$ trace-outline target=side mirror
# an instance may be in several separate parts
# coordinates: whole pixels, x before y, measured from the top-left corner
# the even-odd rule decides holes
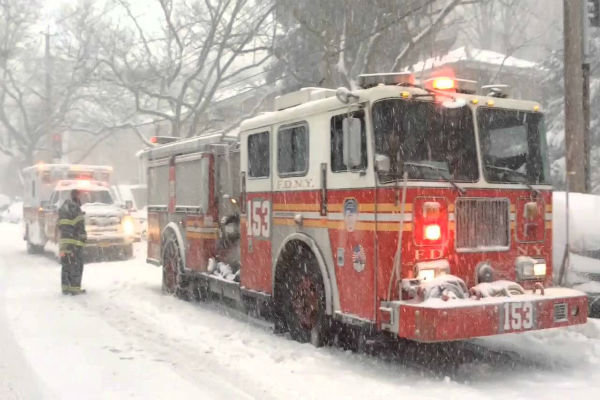
[[[130,212],[133,208],[133,201],[131,200],[126,200],[125,203],[125,209],[129,210]]]
[[[390,171],[391,167],[390,159],[388,156],[381,154],[376,154],[375,159],[375,167],[377,172],[382,172],[386,173]]]
[[[342,123],[343,137],[343,163],[350,169],[358,167],[361,165],[362,151],[362,121],[358,118],[349,117],[344,119]]]

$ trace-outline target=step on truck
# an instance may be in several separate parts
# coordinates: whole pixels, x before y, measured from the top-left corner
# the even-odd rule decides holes
[[[243,122],[238,135],[210,134],[154,147],[141,153],[147,168],[148,200],[148,262],[162,266],[164,291],[188,298],[215,298],[273,321],[277,331],[288,331],[293,339],[321,345],[343,330],[427,342],[440,342],[585,324],[588,311],[586,295],[573,289],[553,287],[552,242],[552,197],[543,116],[539,103],[508,98],[502,87],[488,87],[483,95],[475,92],[476,82],[440,77],[418,82],[409,74],[361,75],[359,90],[308,88],[276,98],[274,111],[260,114]]]
[[[59,232],[58,227],[58,210],[65,199],[69,198],[72,190],[76,189],[81,192],[82,210],[85,215],[85,223],[87,234],[85,253],[93,255],[115,255],[127,259],[133,255],[134,221],[125,209],[114,201],[109,185],[112,170],[111,166],[103,166],[68,164],[39,164],[23,169],[24,189],[24,239],[29,253],[41,253],[49,242],[58,251]]]

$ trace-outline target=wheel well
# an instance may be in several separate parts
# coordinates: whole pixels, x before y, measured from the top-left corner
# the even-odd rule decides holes
[[[162,264],[164,253],[164,245],[167,235],[173,235],[177,242],[184,270],[187,268],[186,260],[185,245],[182,235],[177,224],[172,222],[167,224],[163,230],[161,234],[161,262]]]
[[[277,305],[280,301],[279,296],[283,295],[281,288],[285,286],[286,275],[294,266],[289,264],[297,257],[301,257],[302,260],[311,259],[316,272],[319,276],[325,293],[325,306],[327,315],[332,313],[332,303],[330,281],[322,264],[322,258],[318,258],[320,254],[316,253],[315,249],[311,247],[309,243],[299,239],[292,239],[283,245],[278,255],[274,273],[274,298]]]

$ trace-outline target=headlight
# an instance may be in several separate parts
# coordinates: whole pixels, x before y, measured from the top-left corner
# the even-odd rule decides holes
[[[422,269],[418,271],[417,279],[425,281],[430,281],[434,279],[435,277],[435,270],[431,269]]]
[[[450,269],[448,260],[443,259],[439,260],[417,263],[415,266],[416,274],[418,279],[426,281],[430,281],[436,277],[450,273]]]
[[[135,227],[133,219],[129,216],[125,216],[122,220],[121,222],[122,226],[122,229],[125,235],[130,236],[132,236],[135,232]]]
[[[534,265],[534,275],[537,277],[545,277],[546,275],[546,263],[544,262],[539,262],[535,264]]]
[[[519,256],[516,260],[516,268],[517,276],[519,280],[532,280],[541,279],[545,278],[546,274],[546,264],[544,260],[537,260],[530,257],[524,256]]]

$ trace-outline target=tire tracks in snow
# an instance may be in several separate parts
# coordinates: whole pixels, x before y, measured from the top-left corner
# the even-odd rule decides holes
[[[114,294],[104,298],[104,294],[89,293],[76,299],[81,306],[100,315],[106,322],[126,336],[131,338],[133,342],[129,349],[117,349],[106,347],[109,351],[118,352],[124,361],[130,357],[146,357],[154,362],[167,363],[183,378],[195,384],[208,384],[216,388],[226,388],[234,394],[237,399],[249,398],[260,399],[275,399],[280,397],[269,394],[269,388],[223,363],[218,354],[218,350],[210,346],[204,346],[200,343],[187,343],[185,339],[174,337],[162,327],[142,313],[127,307],[127,302]],[[176,299],[168,298],[165,300],[180,302]]]

